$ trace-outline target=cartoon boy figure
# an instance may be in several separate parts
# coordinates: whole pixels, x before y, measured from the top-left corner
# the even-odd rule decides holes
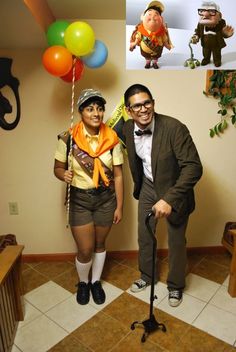
[[[159,68],[158,63],[158,59],[162,56],[163,47],[166,47],[169,51],[172,47],[168,33],[168,31],[161,13],[164,11],[164,6],[161,2],[157,1],[151,1],[147,6],[144,12],[141,16],[141,23],[138,24],[132,34],[131,37],[129,50],[132,51],[136,48],[137,45],[140,46],[140,51],[142,56],[146,59],[146,63],[145,68],[148,69],[152,66],[155,70]]]
[[[227,25],[225,21],[222,17],[219,6],[215,2],[211,1],[203,1],[201,6],[198,10],[199,17],[199,21],[194,35],[192,36],[191,41],[195,45],[200,39],[201,41],[203,55],[203,59],[201,65],[206,65],[210,63],[211,53],[212,55],[214,64],[217,68],[221,66],[221,51],[226,45],[224,38],[229,38],[234,34],[234,30],[231,26]]]

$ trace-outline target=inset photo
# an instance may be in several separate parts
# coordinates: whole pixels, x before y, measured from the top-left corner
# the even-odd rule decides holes
[[[150,1],[146,0],[126,0],[126,69],[131,70],[184,69],[236,69],[236,36],[235,32],[236,24],[236,4],[235,0],[219,0],[216,2],[212,1],[190,0],[186,2],[179,0]]]

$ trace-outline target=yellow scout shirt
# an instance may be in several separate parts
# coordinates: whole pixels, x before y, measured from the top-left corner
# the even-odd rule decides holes
[[[72,186],[79,188],[87,189],[94,188],[95,186],[92,179],[82,168],[75,158],[72,156],[70,160],[70,164],[72,168],[73,172]],[[123,154],[121,144],[119,143],[113,148],[112,155],[110,151],[107,151],[99,157],[108,168],[112,171],[113,165],[120,165],[124,162],[123,158]],[[60,138],[58,142],[55,154],[55,159],[66,164],[67,160],[67,147],[64,141]],[[98,144],[98,135],[92,136],[84,129],[85,136],[86,136],[92,149],[95,150]]]

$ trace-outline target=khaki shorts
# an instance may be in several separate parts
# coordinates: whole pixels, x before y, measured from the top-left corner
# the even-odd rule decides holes
[[[113,222],[114,212],[116,208],[116,198],[114,188],[100,187],[97,189],[86,190],[77,188],[71,186],[70,197],[70,201],[69,222],[70,226],[79,226],[84,225],[89,223],[93,223],[98,226],[111,226]]]
[[[156,48],[155,52],[151,53],[146,53],[148,52],[143,51],[141,47],[140,48],[141,55],[146,59],[149,60],[153,59],[156,60],[160,57],[161,57],[163,49],[163,46],[160,46]]]

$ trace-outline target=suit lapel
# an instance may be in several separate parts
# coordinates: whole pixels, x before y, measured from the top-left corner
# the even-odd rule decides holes
[[[129,161],[133,169],[135,166],[137,155],[136,157],[134,138],[134,121],[130,119],[126,123],[126,134],[125,132],[126,138],[126,144],[128,152]]]
[[[134,135],[134,121],[132,120],[128,120],[130,121],[126,122],[126,144],[128,144],[130,149],[133,155],[134,152],[135,153]]]

